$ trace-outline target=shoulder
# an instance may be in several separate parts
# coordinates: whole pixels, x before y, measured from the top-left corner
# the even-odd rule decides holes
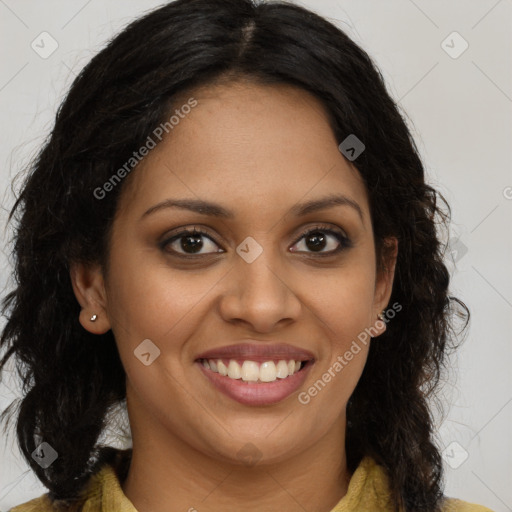
[[[41,496],[33,499],[24,503],[11,508],[8,512],[53,512],[56,510],[49,499],[48,494],[45,494]]]
[[[101,510],[101,503],[100,486],[109,467],[103,468],[97,473],[90,476],[85,488],[79,492],[77,496],[71,499],[52,500],[48,492],[31,500],[11,508],[8,512],[81,512],[85,510],[97,511]]]
[[[379,504],[379,511],[395,510],[391,499],[389,479],[384,467],[377,463],[377,461],[371,457],[367,456],[362,459],[359,466],[353,476],[354,481],[361,477],[367,481],[367,487],[362,488],[360,492],[365,494],[365,499],[369,498],[372,505]],[[495,512],[485,506],[446,496],[444,496],[444,500],[441,505],[440,510],[443,512]],[[373,508],[367,507],[368,510]],[[336,512],[335,508],[332,512]]]
[[[49,492],[12,508],[7,512],[80,512],[84,511],[93,512],[105,510],[107,512],[119,511],[131,512],[135,510],[124,496],[120,484],[119,478],[124,479],[128,469],[131,456],[131,449],[125,450],[115,450],[115,455],[112,461],[103,465],[96,473],[91,474],[85,486],[74,499],[66,500],[59,500],[51,501]]]
[[[50,498],[48,493],[47,493],[12,508],[7,512],[82,512],[84,503],[85,500],[80,498],[73,501],[52,501]]]
[[[471,503],[454,498],[450,498],[446,497],[442,510],[444,512],[495,512],[490,509],[482,505]]]
[[[91,483],[98,479],[98,475],[92,475],[89,480],[89,485],[86,493],[80,493],[76,498],[65,500],[52,500],[48,492],[31,500],[11,508],[8,512],[82,512],[84,509],[89,510],[101,510],[99,493],[97,488],[91,488]]]

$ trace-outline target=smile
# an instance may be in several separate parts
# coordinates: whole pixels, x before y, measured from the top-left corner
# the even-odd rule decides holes
[[[219,359],[200,360],[204,366],[212,371],[236,380],[241,379],[245,382],[272,382],[281,379],[287,378],[300,370],[306,362],[291,360],[267,361],[260,363],[251,360],[247,360],[239,362],[233,359],[226,361]]]
[[[232,399],[245,405],[257,406],[274,404],[283,400],[299,389],[305,380],[315,360],[300,361],[292,360],[272,360],[260,362],[249,360],[198,359],[195,363],[213,386]]]

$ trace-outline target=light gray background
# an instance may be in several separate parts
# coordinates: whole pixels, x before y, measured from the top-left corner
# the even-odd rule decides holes
[[[428,171],[429,179],[447,198],[453,209],[451,257],[459,260],[447,262],[453,274],[452,289],[472,310],[472,322],[468,338],[453,361],[454,369],[443,390],[448,409],[444,421],[439,420],[440,442],[446,462],[446,494],[486,505],[497,512],[512,511],[512,340],[512,250],[511,223],[512,217],[511,124],[512,95],[511,62],[511,0],[337,0],[308,0],[301,3],[334,21],[368,51],[382,71],[392,95],[404,109]],[[73,0],[0,0],[1,67],[0,72],[0,168],[2,244],[0,283],[3,297],[10,285],[10,269],[5,255],[7,251],[6,212],[14,200],[9,186],[13,176],[29,161],[51,127],[57,107],[75,75],[109,38],[133,18],[161,3],[153,1]],[[6,439],[0,438],[0,512],[46,492],[21,458],[12,434]],[[31,41],[39,42],[45,30],[59,43],[56,51],[44,60],[31,47]],[[18,393],[15,381],[5,377],[0,389],[0,408],[4,408]],[[466,51],[457,57],[464,44],[455,31],[470,45]]]

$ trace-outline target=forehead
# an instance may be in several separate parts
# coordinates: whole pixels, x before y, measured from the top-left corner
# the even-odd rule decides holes
[[[202,87],[188,92],[175,101],[172,114],[192,97],[198,104],[186,114],[182,114],[174,127],[143,160],[129,178],[122,202],[138,212],[167,197],[192,197],[233,204],[250,208],[256,206],[261,214],[264,205],[279,204],[291,205],[328,193],[342,193],[361,203],[363,209],[367,207],[366,189],[357,169],[341,155],[324,106],[315,96],[300,88],[283,84],[263,85],[245,82],[235,82],[226,84]]]

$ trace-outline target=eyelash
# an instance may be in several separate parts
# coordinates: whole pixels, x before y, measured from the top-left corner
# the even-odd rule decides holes
[[[295,245],[304,238],[306,238],[313,233],[318,232],[334,236],[339,242],[339,247],[333,250],[325,252],[318,252],[316,253],[312,251],[305,253],[308,254],[323,257],[327,257],[335,255],[348,248],[351,248],[353,245],[349,238],[342,233],[322,225],[316,225],[303,233],[295,241],[292,245]],[[160,246],[163,251],[167,252],[166,247],[175,241],[187,236],[200,235],[207,237],[217,245],[219,245],[211,235],[201,229],[196,229],[195,227],[192,229],[185,229],[160,243]],[[176,251],[172,251],[173,255],[184,259],[196,259],[205,256],[205,254],[188,254],[180,253]],[[293,251],[301,255],[303,251]],[[220,254],[221,252],[206,253],[209,254]]]

